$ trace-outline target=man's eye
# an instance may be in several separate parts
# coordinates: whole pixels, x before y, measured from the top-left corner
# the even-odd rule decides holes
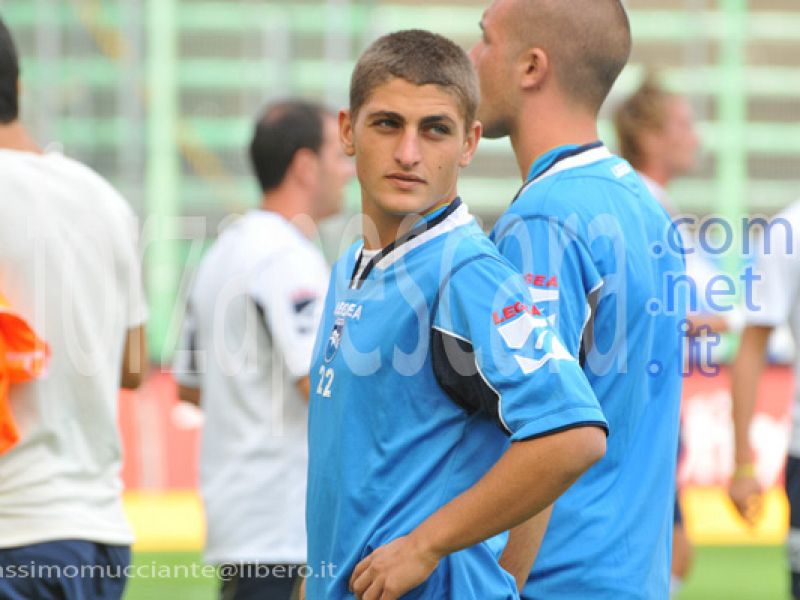
[[[437,135],[450,135],[450,129],[447,125],[438,124],[436,125],[432,125],[429,127],[429,131]]]
[[[379,128],[393,128],[397,127],[397,123],[391,119],[378,119],[372,124]]]

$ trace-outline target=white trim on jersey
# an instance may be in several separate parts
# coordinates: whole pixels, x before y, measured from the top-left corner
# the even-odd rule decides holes
[[[549,177],[570,169],[586,166],[613,157],[611,153],[605,146],[601,146],[564,159],[555,163],[554,165],[525,185],[518,195],[522,195],[533,185]]]
[[[375,267],[385,271],[388,268],[409,252],[414,249],[439,236],[454,230],[459,227],[469,224],[473,219],[466,204],[462,204],[453,213],[443,221],[409,241],[400,245],[389,253],[375,264]]]
[[[533,303],[536,304],[543,302],[548,302],[559,301],[560,297],[559,290],[546,289],[542,289],[531,286],[529,286],[529,292]]]

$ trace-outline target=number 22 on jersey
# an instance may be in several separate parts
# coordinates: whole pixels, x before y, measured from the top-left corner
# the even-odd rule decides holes
[[[317,394],[327,398],[331,397],[331,388],[334,378],[334,369],[321,366],[319,370],[319,382],[316,391]]]

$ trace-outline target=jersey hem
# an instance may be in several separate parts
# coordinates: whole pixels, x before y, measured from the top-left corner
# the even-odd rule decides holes
[[[602,428],[606,431],[606,435],[610,435],[607,422],[599,408],[582,407],[566,409],[528,423],[517,431],[510,438],[512,442],[533,439],[550,435],[573,428],[584,426],[597,426]]]

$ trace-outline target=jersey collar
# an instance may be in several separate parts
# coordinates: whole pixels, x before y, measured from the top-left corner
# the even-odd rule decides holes
[[[515,196],[513,202],[531,185],[548,177],[568,169],[587,165],[612,156],[600,140],[584,145],[564,145],[549,151],[537,159],[530,168],[525,183]]]
[[[412,249],[420,245],[429,239],[437,236],[471,219],[468,209],[457,196],[451,203],[421,218],[420,222],[407,233],[385,247],[373,257],[365,267],[356,282],[355,276],[358,271],[363,245],[356,251],[356,258],[351,278],[351,288],[359,289],[374,267],[385,268]]]

